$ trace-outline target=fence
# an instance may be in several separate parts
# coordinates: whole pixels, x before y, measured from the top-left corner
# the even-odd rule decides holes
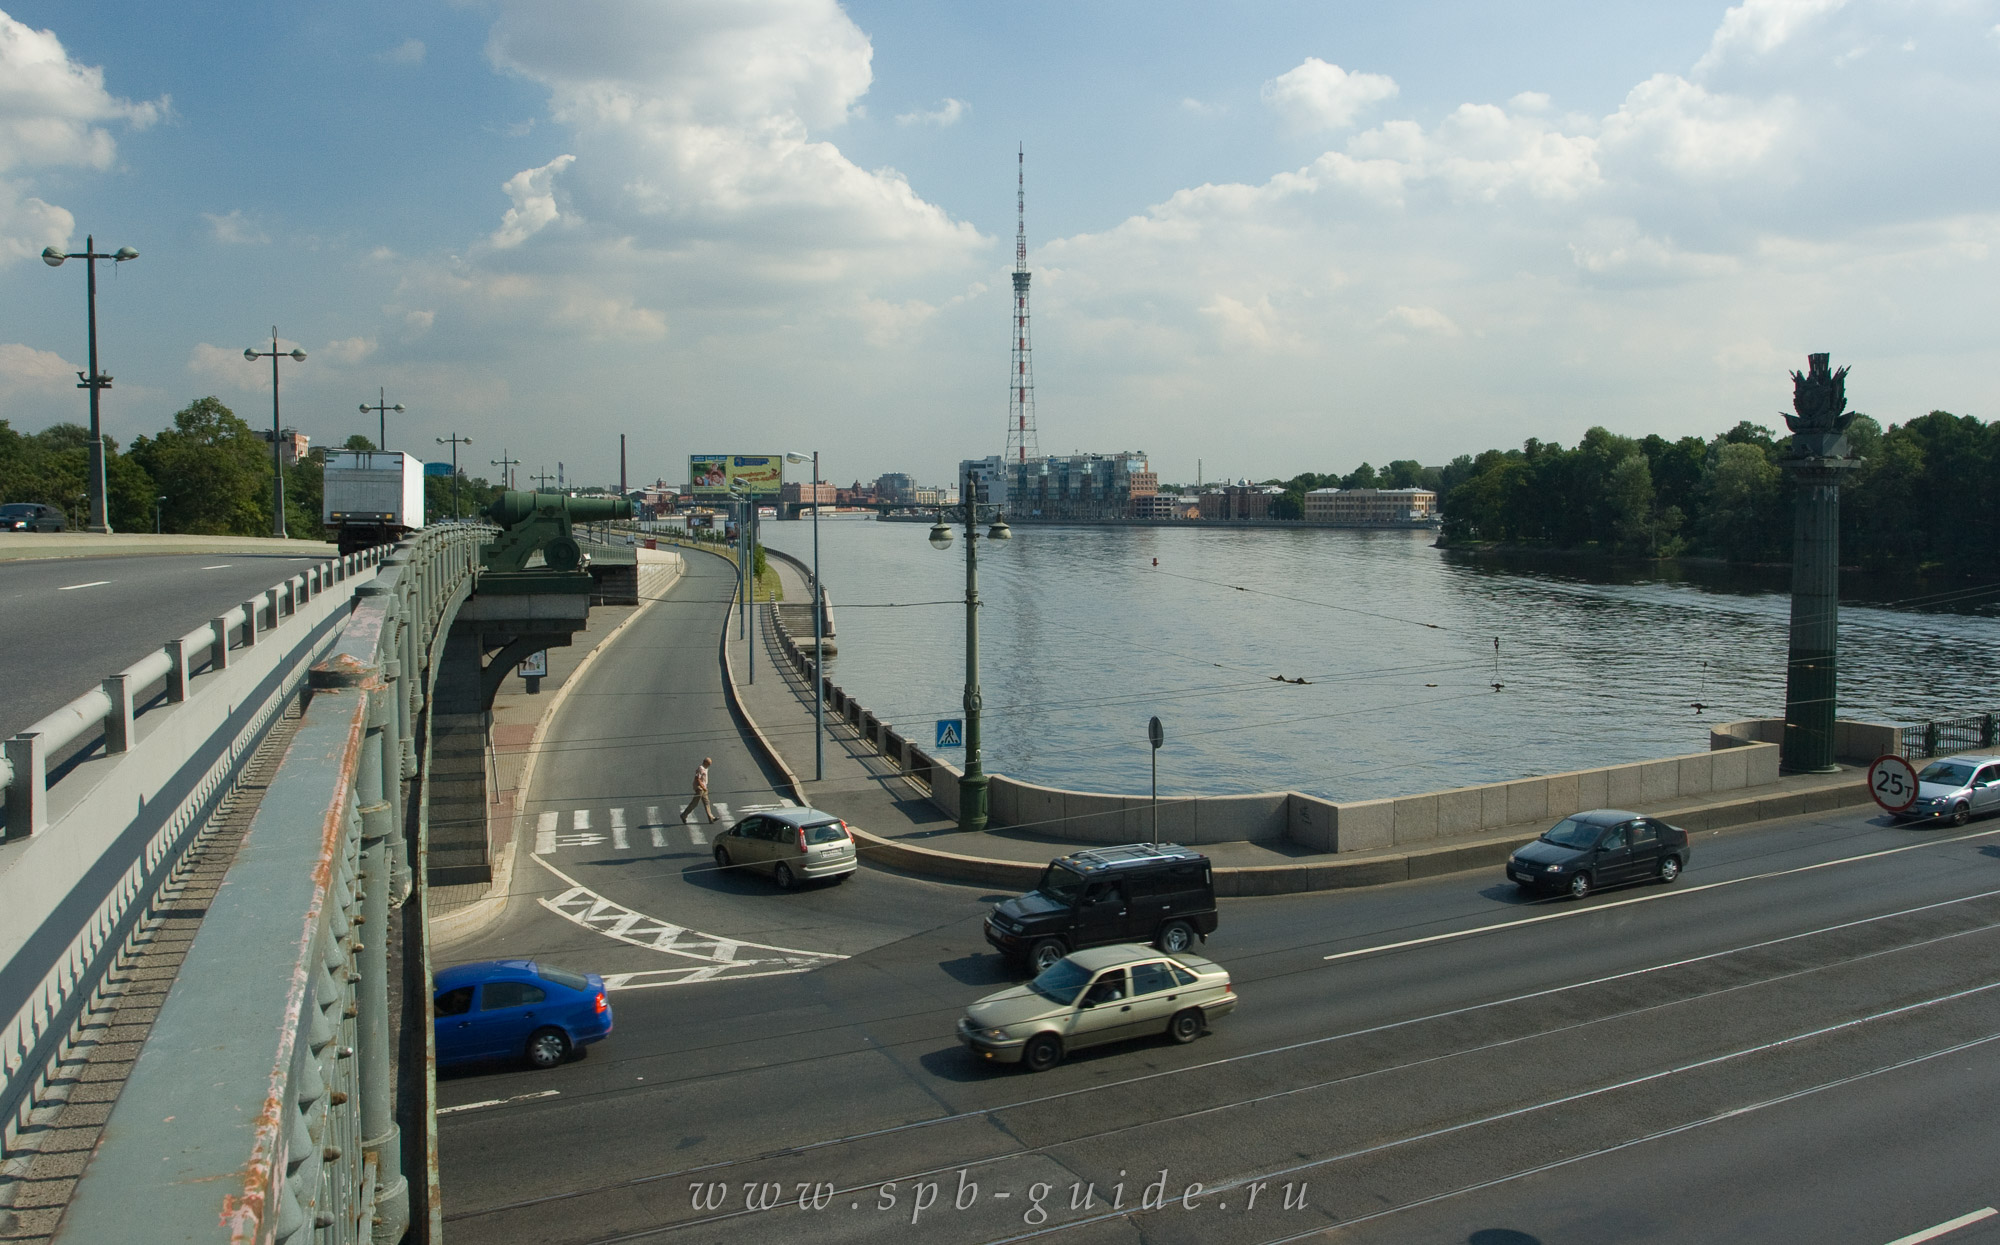
[[[1929,721],[1901,728],[1902,755],[1909,759],[1925,758],[1979,749],[1990,749],[2000,742],[2000,715],[1987,713],[1954,718]]]

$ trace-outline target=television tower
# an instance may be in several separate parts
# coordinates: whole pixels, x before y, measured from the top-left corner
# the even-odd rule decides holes
[[[1028,296],[1031,276],[1026,263],[1024,170],[1024,151],[1017,148],[1017,220],[1016,265],[1012,278],[1014,301],[1014,323],[1006,456],[1022,464],[1029,457],[1039,457],[1033,393],[1034,387],[1031,359],[1031,340]]]

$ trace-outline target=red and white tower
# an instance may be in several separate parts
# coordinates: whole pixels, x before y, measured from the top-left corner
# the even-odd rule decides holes
[[[1005,459],[1024,464],[1028,457],[1039,457],[1034,398],[1029,307],[1029,289],[1031,276],[1026,263],[1024,170],[1024,150],[1017,150],[1017,221],[1016,266],[1012,276],[1014,303],[1008,427]]]

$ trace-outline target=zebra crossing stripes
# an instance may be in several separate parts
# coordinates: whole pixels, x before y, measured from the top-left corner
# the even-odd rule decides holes
[[[609,813],[610,825],[614,850],[629,850],[629,845],[623,808],[612,808]]]
[[[798,807],[795,801],[783,797],[775,802],[758,802],[735,807],[724,801],[714,801],[716,816],[712,823],[670,823],[661,816],[661,806],[644,806],[645,820],[635,827],[628,822],[628,808],[616,805],[603,810],[605,832],[592,829],[597,822],[596,810],[586,807],[567,810],[546,810],[537,814],[534,855],[548,856],[565,849],[600,849],[608,844],[612,851],[633,851],[632,829],[643,829],[648,833],[639,846],[665,850],[674,846],[670,840],[685,831],[689,845],[700,850],[708,847],[713,826],[729,826],[750,813]]]

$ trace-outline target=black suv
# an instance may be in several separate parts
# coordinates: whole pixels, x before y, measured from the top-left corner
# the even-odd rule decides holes
[[[63,512],[54,507],[36,503],[10,503],[0,506],[0,531],[39,531],[60,532],[65,530],[66,525]]]
[[[1033,892],[997,904],[985,922],[985,939],[1004,955],[1024,963],[1038,974],[1074,949],[1108,944],[1150,942],[1169,953],[1187,950],[1214,931],[1218,922],[1210,861],[1200,853],[1174,844],[1132,844],[1077,852],[1051,861]]]

